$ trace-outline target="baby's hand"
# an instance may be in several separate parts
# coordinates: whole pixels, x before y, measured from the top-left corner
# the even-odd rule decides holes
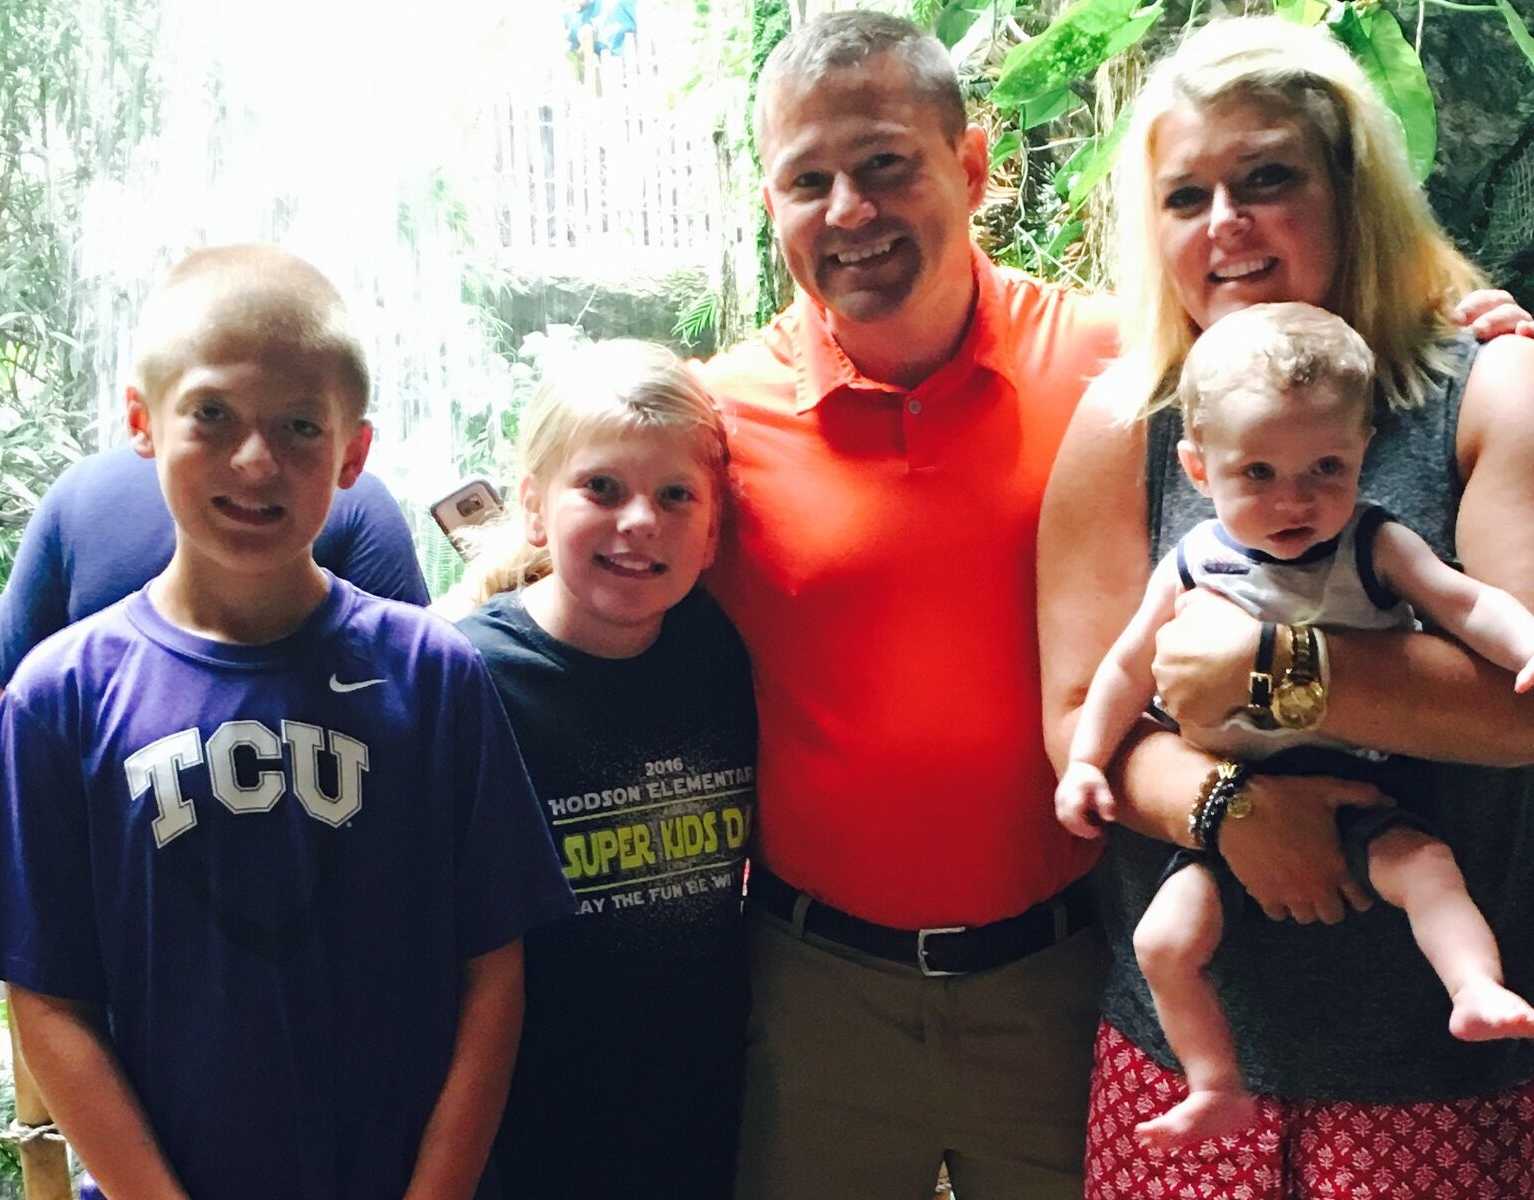
[[[1067,830],[1082,838],[1095,838],[1101,836],[1102,826],[1116,819],[1116,803],[1104,774],[1098,767],[1081,760],[1072,760],[1060,781],[1055,794],[1057,818]]]
[[[1522,694],[1529,692],[1534,685],[1534,658],[1531,658],[1518,673],[1515,682],[1515,693]]]

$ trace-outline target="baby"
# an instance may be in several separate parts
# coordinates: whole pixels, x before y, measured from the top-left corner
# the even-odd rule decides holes
[[[1216,516],[1191,530],[1153,572],[1140,607],[1096,671],[1071,744],[1070,761],[1056,792],[1057,815],[1071,832],[1093,838],[1114,815],[1114,801],[1104,773],[1119,744],[1152,698],[1155,636],[1184,590],[1206,586],[1263,620],[1248,709],[1219,729],[1181,729],[1188,741],[1228,758],[1212,771],[1189,814],[1190,835],[1200,851],[1176,853],[1135,933],[1135,948],[1164,1031],[1186,1074],[1190,1095],[1168,1112],[1136,1127],[1141,1143],[1164,1151],[1249,1126],[1257,1109],[1239,1073],[1233,1039],[1206,968],[1245,894],[1217,855],[1220,826],[1251,811],[1243,786],[1252,762],[1292,747],[1329,744],[1312,732],[1325,711],[1325,627],[1411,628],[1414,606],[1490,661],[1517,672],[1516,691],[1534,685],[1534,617],[1515,598],[1446,566],[1419,535],[1357,498],[1360,469],[1372,432],[1373,356],[1359,335],[1338,317],[1307,304],[1259,304],[1224,317],[1202,335],[1187,357],[1178,388],[1187,436],[1178,446],[1180,462],[1195,487],[1213,501]],[[1339,828],[1349,863],[1373,892],[1408,913],[1415,939],[1451,996],[1450,1032],[1465,1040],[1534,1036],[1534,1008],[1503,986],[1499,949],[1447,846],[1401,808],[1339,810]],[[1370,764],[1356,751],[1351,774]]]

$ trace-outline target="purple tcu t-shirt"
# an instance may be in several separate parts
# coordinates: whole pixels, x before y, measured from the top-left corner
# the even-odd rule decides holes
[[[161,619],[143,591],[55,635],[30,656],[0,699],[0,760],[6,805],[0,812],[0,976],[35,991],[104,1004],[113,1044],[174,1169],[193,1196],[356,1200],[402,1194],[454,1043],[462,962],[572,909],[572,902],[502,709],[478,656],[459,632],[432,614],[333,582],[328,598],[296,634],[267,646],[226,645],[194,637]]]

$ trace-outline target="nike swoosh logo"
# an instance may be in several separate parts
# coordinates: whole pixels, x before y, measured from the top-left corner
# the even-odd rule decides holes
[[[382,678],[378,678],[344,683],[338,679],[336,675],[332,674],[329,679],[329,685],[332,691],[343,694],[360,690],[386,681]]]

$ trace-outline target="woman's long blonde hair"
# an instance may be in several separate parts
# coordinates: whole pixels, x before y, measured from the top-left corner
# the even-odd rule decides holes
[[[715,478],[715,506],[724,505],[727,450],[723,426],[717,406],[691,371],[667,348],[643,341],[620,339],[580,347],[546,377],[521,415],[517,455],[518,476],[508,493],[517,496],[522,478],[545,487],[577,448],[600,436],[643,430],[671,430],[691,438],[697,459]],[[455,620],[500,592],[520,589],[550,573],[551,563],[548,547],[529,542],[519,502],[499,521],[468,532],[464,545],[471,558],[463,579],[432,607]]]
[[[1465,292],[1484,285],[1483,277],[1452,244],[1437,223],[1409,168],[1400,126],[1349,54],[1326,30],[1265,16],[1216,20],[1193,33],[1153,69],[1135,103],[1115,177],[1118,230],[1117,286],[1122,302],[1121,357],[1101,383],[1112,387],[1126,419],[1140,419],[1172,402],[1178,369],[1198,333],[1176,295],[1159,243],[1153,145],[1158,121],[1179,104],[1208,108],[1248,99],[1289,112],[1317,139],[1328,167],[1338,206],[1339,272],[1329,307],[1361,333],[1376,355],[1380,392],[1391,408],[1420,407],[1431,385],[1430,373],[1445,367],[1438,341],[1453,328],[1448,310]]]

